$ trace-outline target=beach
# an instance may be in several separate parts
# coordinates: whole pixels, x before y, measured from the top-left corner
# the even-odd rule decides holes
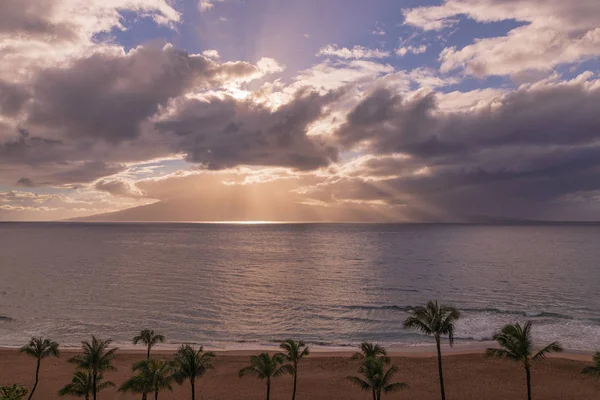
[[[526,398],[525,375],[521,367],[510,361],[485,358],[481,349],[449,352],[444,358],[444,373],[447,398],[459,400],[501,400]],[[363,400],[370,399],[370,394],[359,390],[348,382],[344,377],[356,374],[357,364],[349,359],[352,351],[317,351],[300,363],[299,370],[297,399],[334,399]],[[580,370],[591,362],[591,354],[565,353],[535,364],[532,370],[532,386],[534,398],[546,400],[596,399],[600,393],[600,380],[580,375]],[[252,377],[238,378],[238,371],[248,365],[249,354],[257,354],[259,350],[218,351],[214,371],[209,371],[197,384],[197,399],[232,399],[257,400],[265,398],[265,383]],[[410,388],[400,392],[384,395],[386,399],[439,400],[439,392],[436,356],[429,349],[421,350],[390,351],[392,361],[400,370],[395,379],[408,383]],[[60,359],[43,359],[40,374],[40,382],[33,399],[47,400],[58,399],[57,391],[70,381],[75,366],[67,363],[67,359],[78,352],[74,349],[62,350]],[[0,384],[17,383],[32,387],[36,360],[21,354],[16,349],[1,349],[0,354]],[[145,357],[144,350],[120,350],[114,364],[118,371],[106,373],[106,377],[119,385],[131,376],[131,364]],[[272,385],[271,399],[291,399],[292,379],[289,375],[275,379]],[[174,384],[173,392],[160,392],[159,400],[189,399],[189,382],[181,386]],[[99,399],[140,399],[139,395],[117,393],[115,389],[108,389],[100,393]],[[173,350],[157,350],[152,353],[155,358],[168,358],[173,355]]]

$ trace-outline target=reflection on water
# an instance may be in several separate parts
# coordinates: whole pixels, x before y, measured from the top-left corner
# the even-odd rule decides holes
[[[326,345],[348,345],[367,339],[389,344],[421,344],[427,339],[401,328],[409,307],[435,298],[454,304],[465,311],[456,336],[464,340],[485,340],[503,323],[531,318],[535,321],[535,334],[541,340],[562,340],[567,348],[592,349],[600,346],[600,272],[596,266],[600,256],[600,225],[497,226],[431,225],[342,225],[104,224],[0,224],[0,345],[20,345],[32,334],[47,334],[64,343],[75,344],[91,333],[126,342],[141,328],[150,327],[163,333],[173,342],[199,342],[217,347],[230,347],[240,343],[268,343],[288,336]]]

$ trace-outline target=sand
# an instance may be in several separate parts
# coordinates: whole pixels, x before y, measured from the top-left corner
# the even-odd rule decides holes
[[[444,359],[447,400],[476,400],[526,399],[525,374],[519,366],[509,361],[485,358],[481,350],[450,352]],[[350,352],[317,352],[303,361],[299,368],[297,400],[319,399],[370,400],[370,395],[359,390],[346,381],[345,376],[356,373],[356,362],[349,360]],[[591,361],[591,354],[568,354],[535,364],[532,374],[533,398],[543,400],[580,400],[600,398],[600,381],[580,375],[580,370]],[[265,384],[254,378],[238,378],[238,370],[248,364],[248,354],[259,351],[235,351],[231,352],[218,352],[214,371],[208,372],[197,384],[197,399],[238,399],[249,400],[265,398]],[[382,396],[388,399],[430,400],[440,398],[435,354],[424,351],[401,351],[392,353],[393,362],[401,369],[396,378],[409,384],[410,388],[404,391]],[[74,368],[66,361],[75,351],[63,351],[60,359],[47,359],[42,362],[40,382],[33,399],[40,400],[60,399],[57,393],[60,387],[69,382]],[[32,385],[34,376],[35,360],[20,354],[16,350],[0,349],[0,383]],[[130,369],[133,362],[144,358],[144,351],[121,351],[114,363],[118,370],[106,374],[108,378],[119,385],[131,375]],[[276,379],[272,385],[271,400],[291,399],[292,378],[287,376]],[[188,382],[182,386],[175,385],[173,392],[162,392],[158,399],[190,399]],[[99,399],[138,399],[142,396],[117,393],[113,388],[100,393]],[[169,357],[173,352],[161,350],[156,352],[156,357]]]

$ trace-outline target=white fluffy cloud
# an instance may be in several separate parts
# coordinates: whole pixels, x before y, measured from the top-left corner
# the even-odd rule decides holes
[[[524,24],[513,29],[504,36],[478,39],[472,44],[462,48],[448,47],[440,54],[441,68],[442,72],[460,69],[464,69],[467,73],[480,76],[517,74],[530,70],[551,70],[555,65],[577,62],[600,55],[600,2],[593,0],[580,0],[575,3],[556,0],[446,0],[441,6],[421,7],[405,11],[405,23],[427,30],[438,30],[457,24],[462,15],[482,23],[515,20]]]

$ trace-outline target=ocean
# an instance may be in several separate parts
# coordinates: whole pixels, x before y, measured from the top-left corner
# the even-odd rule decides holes
[[[217,349],[263,348],[286,338],[302,339],[313,346],[336,347],[354,346],[367,339],[391,347],[431,345],[431,339],[401,327],[411,308],[433,298],[462,310],[456,333],[456,342],[470,344],[485,343],[504,323],[534,321],[534,339],[541,344],[559,339],[566,349],[587,351],[600,349],[600,224],[486,225],[420,224],[164,224],[0,223],[0,346],[21,346],[33,335],[45,335],[69,347],[94,335],[125,345],[142,329],[149,328],[164,334],[170,344],[195,343]]]

